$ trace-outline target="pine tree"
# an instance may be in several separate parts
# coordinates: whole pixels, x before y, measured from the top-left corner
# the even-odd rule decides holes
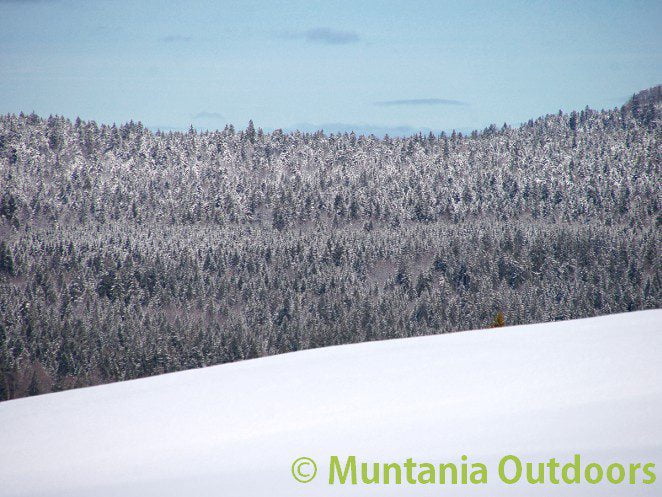
[[[252,143],[254,143],[255,142],[256,132],[253,121],[251,120],[250,119],[247,127],[245,131],[245,135],[248,140]]]
[[[6,242],[2,241],[0,244],[0,273],[4,273],[10,275],[10,276],[14,275],[14,263],[10,248],[8,247]]]

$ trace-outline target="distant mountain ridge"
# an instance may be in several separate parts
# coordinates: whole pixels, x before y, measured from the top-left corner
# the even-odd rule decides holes
[[[651,124],[658,126],[662,116],[662,85],[658,85],[636,93],[623,107],[624,111],[632,113],[633,116],[646,124]]]

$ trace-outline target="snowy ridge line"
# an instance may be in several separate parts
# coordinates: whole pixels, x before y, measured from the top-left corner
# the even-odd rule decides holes
[[[124,382],[4,402],[0,406],[0,496],[124,496],[229,495],[241,497],[316,495],[403,495],[493,495],[659,495],[659,484],[615,485],[603,482],[596,485],[506,485],[493,476],[482,485],[420,485],[404,488],[391,485],[329,485],[326,462],[330,456],[380,462],[415,460],[461,463],[461,455],[495,469],[501,457],[513,454],[525,461],[572,461],[575,454],[600,465],[662,462],[662,386],[659,381],[662,371],[662,310],[651,310],[585,319],[322,348]],[[318,462],[317,478],[305,484],[293,479],[290,466],[302,455]]]

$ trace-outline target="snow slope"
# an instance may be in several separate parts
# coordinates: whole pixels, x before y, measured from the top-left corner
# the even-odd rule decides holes
[[[325,348],[0,403],[0,496],[218,496],[241,497],[392,495],[422,496],[662,495],[662,309],[579,320]],[[403,463],[408,456],[419,462],[459,462],[464,453],[471,462],[483,462],[489,467],[488,485],[328,485],[328,456],[356,455],[360,460]],[[546,461],[553,457],[563,463],[579,452],[585,462],[656,463],[658,480],[655,484],[506,485],[497,479],[497,460],[511,452],[525,461]],[[299,455],[317,460],[319,476],[308,484],[293,480],[290,466]]]

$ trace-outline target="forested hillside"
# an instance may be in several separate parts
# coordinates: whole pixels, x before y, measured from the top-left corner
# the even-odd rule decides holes
[[[0,116],[0,400],[325,345],[488,327],[499,311],[511,325],[661,307],[660,188],[662,86],[637,94],[622,109],[551,114],[516,128],[493,126],[465,137],[457,133],[404,138],[268,132],[250,126],[244,131],[153,133],[137,122],[118,126],[24,114]]]

